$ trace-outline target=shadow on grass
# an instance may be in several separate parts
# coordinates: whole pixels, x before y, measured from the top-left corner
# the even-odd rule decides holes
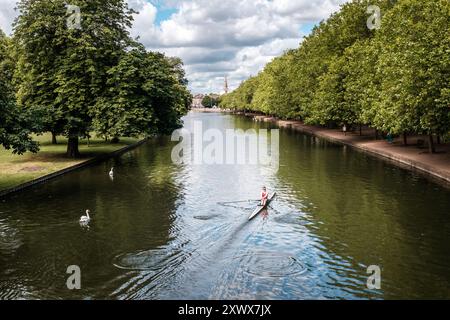
[[[85,152],[81,151],[79,156],[75,158],[67,157],[65,153],[49,151],[41,151],[36,154],[31,154],[24,157],[15,159],[13,162],[17,164],[19,163],[36,162],[48,163],[49,162],[53,163],[76,162],[80,162],[84,161],[101,156],[109,154],[122,148],[127,146],[120,146],[122,147],[107,149],[109,150],[102,150]]]
[[[3,154],[4,159],[0,160],[4,163],[10,162],[16,164],[21,164],[29,162],[56,163],[82,162],[93,158],[109,154],[138,142],[140,139],[130,138],[123,138],[119,143],[115,144],[110,142],[106,143],[101,140],[94,140],[88,145],[86,140],[80,141],[79,148],[80,156],[76,158],[71,158],[66,156],[67,144],[62,141],[55,145],[48,141],[40,141],[40,151],[35,154],[27,153],[20,156],[11,154],[7,155]]]

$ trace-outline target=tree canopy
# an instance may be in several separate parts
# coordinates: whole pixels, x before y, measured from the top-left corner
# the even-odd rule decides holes
[[[220,100],[219,99],[218,97],[212,94],[208,94],[203,97],[202,102],[201,102],[203,106],[207,108],[211,108],[218,105]]]
[[[221,98],[221,107],[262,112],[284,118],[303,120],[307,123],[332,126],[341,125],[368,125],[391,134],[412,133],[436,135],[450,132],[450,42],[450,2],[446,0],[355,0],[341,6],[340,10],[314,28],[311,34],[305,38],[297,49],[288,51],[268,64],[258,75],[243,82],[239,88]],[[373,17],[368,9],[371,5],[379,6],[381,14],[379,28],[369,28],[368,21]]]
[[[118,64],[112,68],[108,70],[107,90],[98,100],[91,112],[94,130],[105,136],[117,137],[124,136],[136,136],[142,134],[168,133],[181,125],[180,120],[181,116],[185,114],[190,103],[189,93],[186,89],[184,75],[179,72],[181,61],[169,59],[159,53],[147,52],[142,46],[138,46],[122,56]]]
[[[77,26],[70,25],[73,13],[63,0],[46,1],[20,0],[17,5],[20,13],[15,22],[11,51],[17,64],[12,70],[14,76],[11,81],[15,86],[11,93],[16,106],[8,108],[19,114],[32,114],[35,122],[24,127],[37,134],[48,131],[68,138],[67,156],[78,157],[78,140],[94,132],[107,138],[167,133],[181,125],[181,118],[187,111],[192,98],[188,90],[182,62],[179,58],[170,58],[155,52],[149,52],[139,43],[130,37],[129,31],[133,21],[133,12],[125,0],[75,0],[71,4],[79,9],[80,18]]]
[[[26,114],[21,114],[16,106],[15,91],[13,83],[13,75],[15,67],[14,59],[11,55],[12,45],[11,41],[0,29],[0,145],[2,145],[7,149],[12,149],[14,153],[22,154],[27,151],[31,151],[36,152],[38,148],[37,144],[33,142],[30,136],[31,128],[30,122]]]

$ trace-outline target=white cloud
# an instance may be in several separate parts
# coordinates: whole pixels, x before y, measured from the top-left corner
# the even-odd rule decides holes
[[[259,72],[265,64],[288,49],[297,48],[304,35],[301,31],[303,25],[314,24],[327,17],[347,0],[192,0],[181,0],[171,4],[177,8],[177,12],[159,25],[155,25],[150,29],[142,29],[135,25],[133,33],[141,35],[141,40],[149,49],[162,51],[169,55],[175,55],[181,57],[185,62],[190,85],[193,92],[223,92],[224,76],[229,78],[230,87],[235,88],[246,78]]]
[[[12,30],[12,24],[18,13],[14,10],[16,5],[16,0],[0,0],[0,29],[7,34],[11,34]]]
[[[131,34],[135,37],[139,36],[140,40],[148,49],[162,51],[171,56],[179,56],[185,61],[187,73],[192,91],[196,92],[223,91],[224,76],[228,76],[231,88],[235,88],[244,79],[259,72],[266,63],[286,50],[298,47],[304,35],[300,31],[304,25],[314,24],[325,18],[338,9],[339,5],[349,0],[127,0],[130,6],[139,13],[136,17]],[[11,25],[17,13],[14,10],[16,0],[0,0],[0,27],[7,33],[11,32]],[[163,22],[157,24],[158,10],[176,7],[176,12]]]
[[[140,13],[134,15],[134,21],[133,28],[131,32],[133,37],[138,37],[146,41],[153,38],[155,33],[155,23],[157,12],[157,8],[153,5],[142,0],[129,0],[130,3],[129,6]]]

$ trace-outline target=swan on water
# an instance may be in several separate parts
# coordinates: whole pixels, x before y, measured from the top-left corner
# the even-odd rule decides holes
[[[80,223],[89,223],[91,219],[90,218],[90,214],[89,216],[90,210],[86,210],[86,216],[82,216],[80,219]]]

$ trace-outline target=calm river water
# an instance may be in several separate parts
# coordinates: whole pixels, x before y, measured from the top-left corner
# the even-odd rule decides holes
[[[0,299],[345,299],[444,298],[450,298],[450,190],[420,176],[356,151],[286,129],[280,131],[280,167],[278,172],[251,165],[176,165],[170,160],[174,143],[168,138],[156,139],[118,158],[82,170],[0,200]],[[186,116],[186,127],[191,127],[194,120],[203,121],[203,128],[257,128],[263,126],[245,118],[229,115],[196,113]],[[247,221],[263,184],[279,194],[269,209],[251,222]],[[81,290],[67,290],[67,268],[70,264],[81,267]],[[381,289],[368,289],[366,285],[370,264],[381,267]],[[78,219],[88,207],[94,215],[89,229],[79,226]],[[111,165],[116,168],[113,182],[108,175]]]

